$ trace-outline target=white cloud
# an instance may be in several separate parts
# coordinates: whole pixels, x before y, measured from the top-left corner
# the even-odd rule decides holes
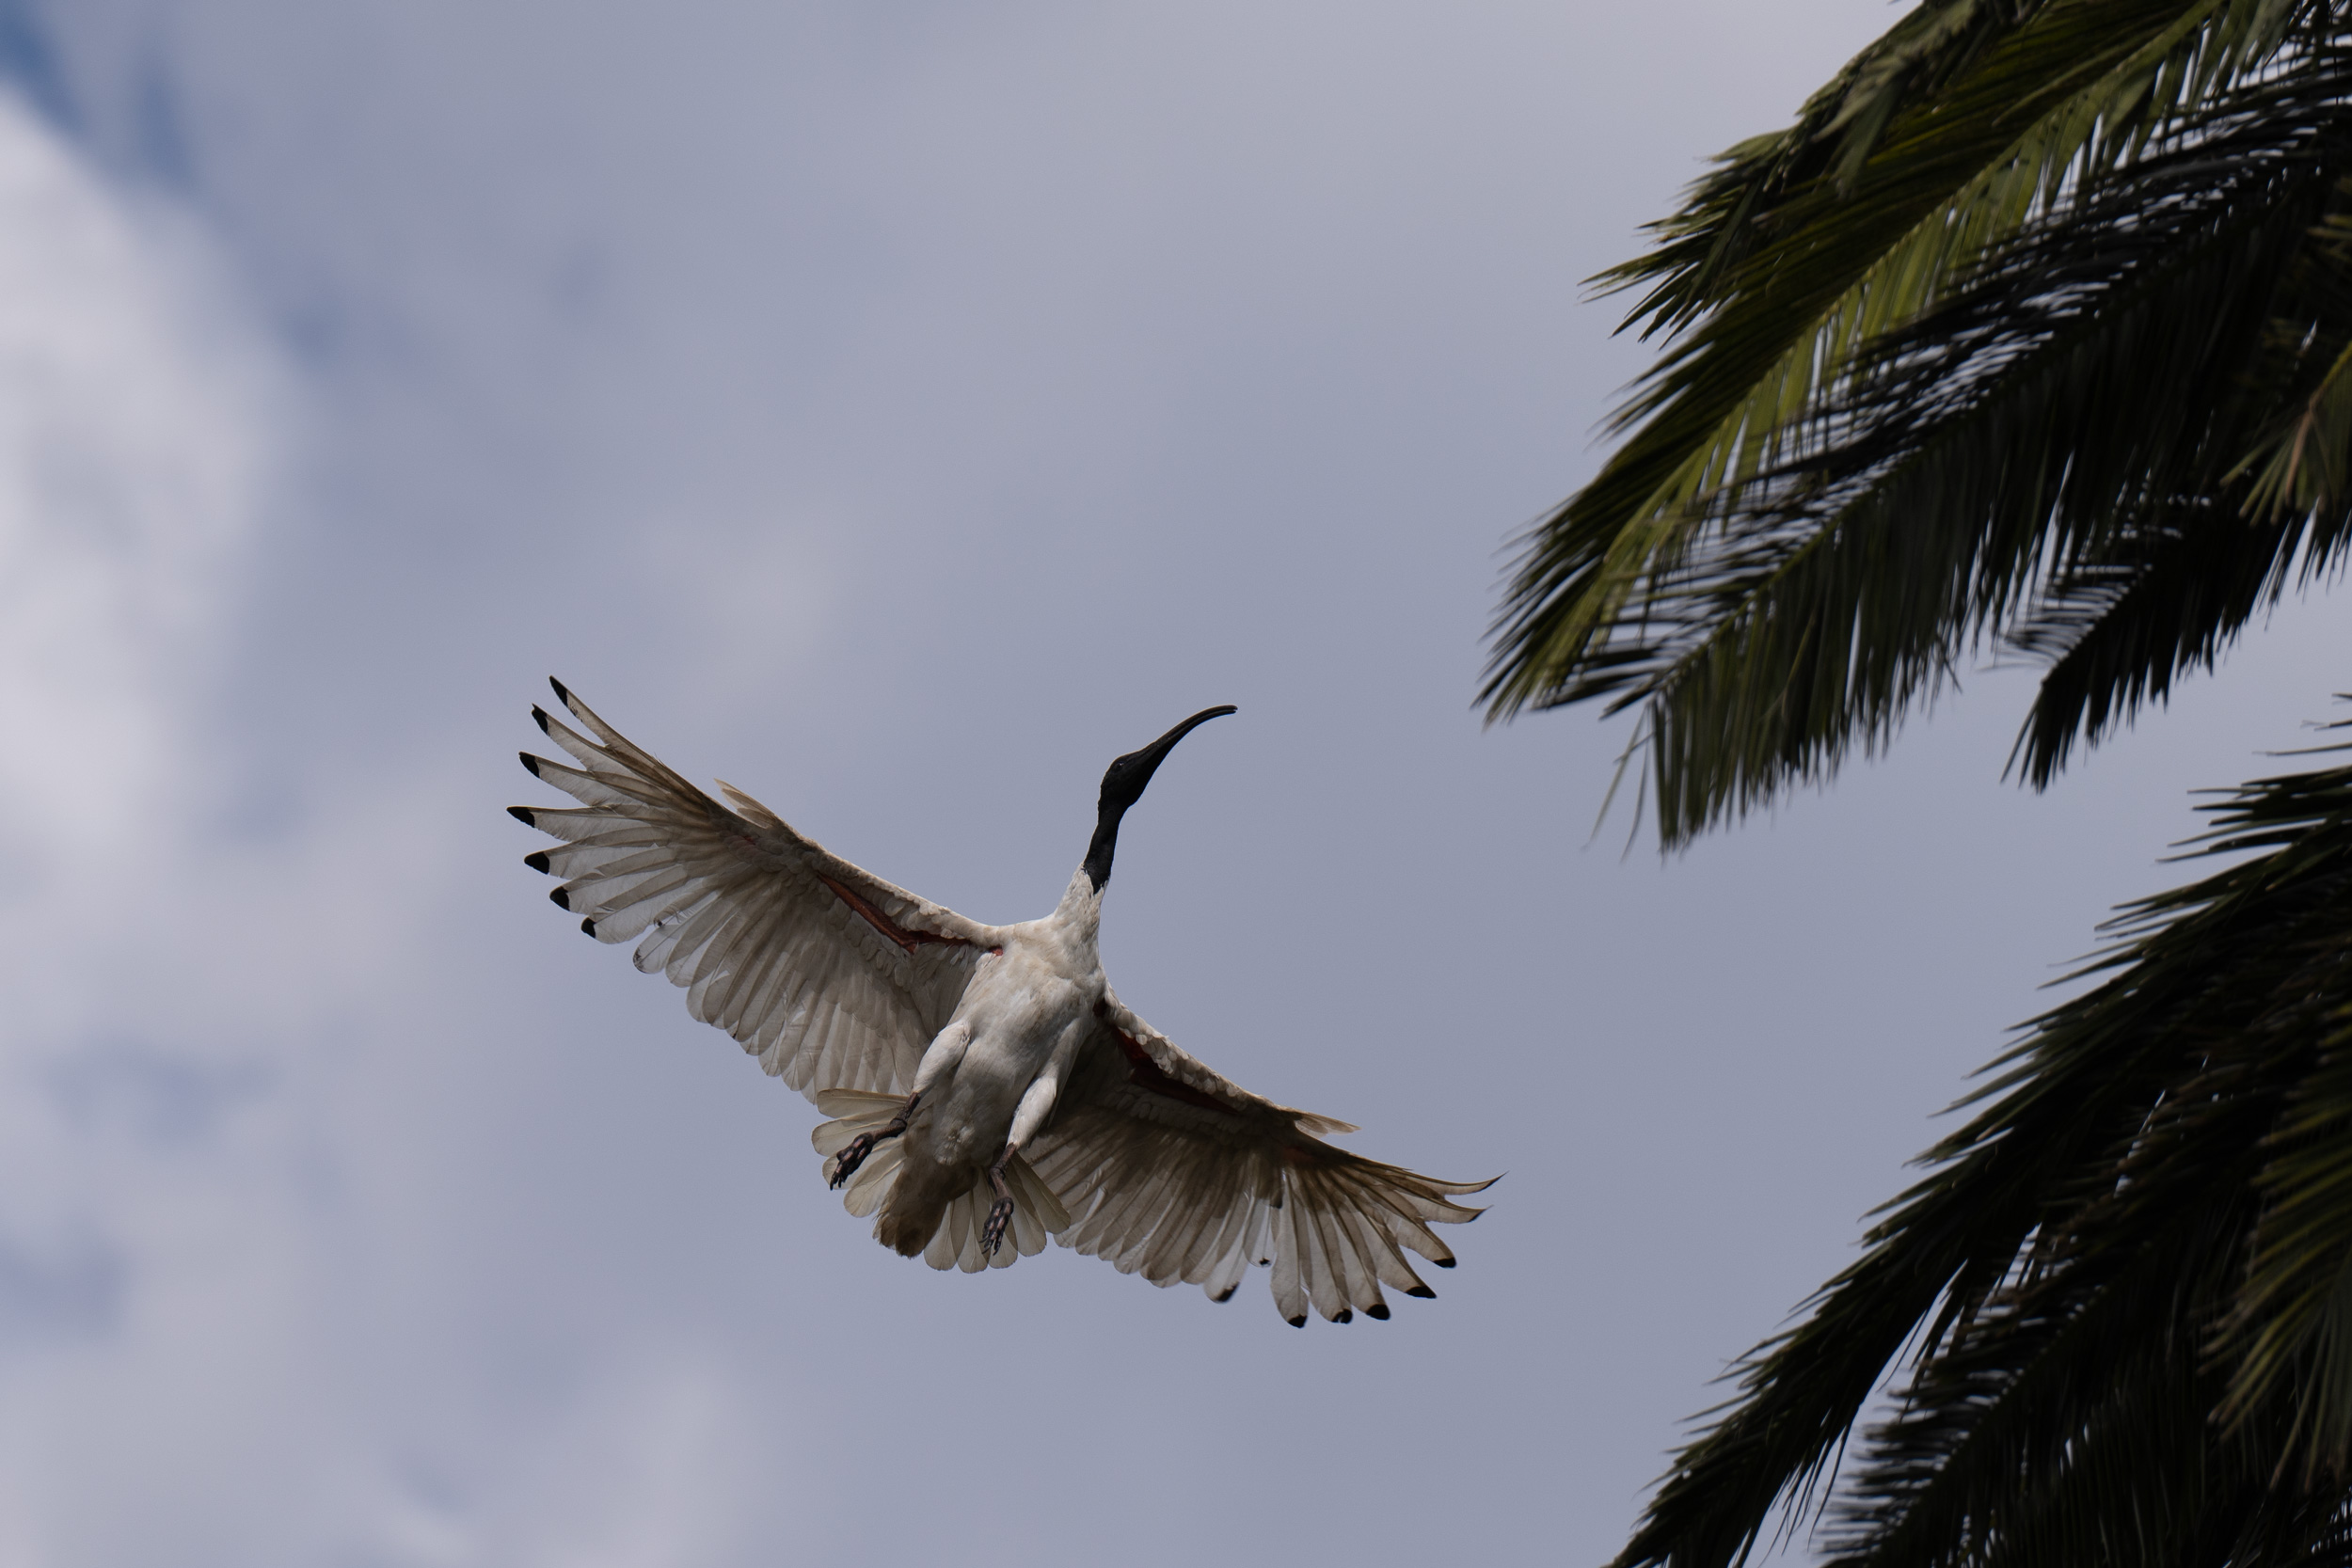
[[[109,1036],[114,1048],[138,1037],[159,1000],[145,981],[183,966],[175,956],[210,895],[191,856],[188,827],[211,783],[199,707],[231,615],[240,559],[254,540],[272,466],[267,356],[238,319],[191,229],[168,211],[131,203],[108,189],[12,97],[0,96],[0,942],[9,954],[0,1068],[6,1078],[0,1247],[19,1247],[22,1302],[51,1289],[60,1299],[30,1317],[56,1329],[63,1317],[96,1323],[119,1284],[119,1239],[89,1229],[99,1198],[88,1163],[65,1151],[105,1142],[119,1094],[91,1077],[76,1095],[56,1078],[77,1045]],[[155,1065],[144,1046],[115,1061],[127,1085]],[[200,1094],[202,1073],[162,1086]]]
[[[294,1019],[317,1014],[351,976],[335,963],[298,960],[331,944],[301,930],[311,856],[226,847],[201,830],[228,771],[207,723],[284,451],[283,375],[191,218],[159,200],[113,188],[12,97],[0,95],[0,1555],[15,1564],[131,1559],[151,1545],[146,1520],[253,1522],[243,1494],[256,1462],[316,1469],[314,1385],[322,1364],[309,1307],[319,1291],[295,1164],[307,1074]],[[105,1497],[134,1475],[139,1507]]]
[[[125,827],[155,830],[154,808],[187,799],[173,732],[224,621],[236,556],[252,536],[270,451],[263,418],[262,357],[226,307],[194,234],[167,209],[135,207],[108,190],[11,96],[0,96],[0,719],[12,741],[0,757],[12,880],[33,874],[48,886],[90,856],[141,854]]]
[[[456,822],[482,805],[432,757],[392,773],[326,779],[336,809],[278,834],[240,837],[217,831],[238,762],[215,728],[294,458],[294,379],[190,213],[111,183],[13,99],[0,94],[0,1560],[15,1564],[181,1562],[637,1565],[731,1556],[764,1445],[712,1364],[628,1339],[543,1400],[504,1398],[448,1249],[469,1159],[419,1132],[449,1121],[444,1084],[419,1089],[414,1064],[473,1054],[463,1006],[432,998]],[[791,625],[814,606],[745,602]]]

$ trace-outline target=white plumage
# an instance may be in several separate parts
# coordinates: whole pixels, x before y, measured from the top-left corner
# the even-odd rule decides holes
[[[1048,1237],[1164,1286],[1182,1280],[1227,1300],[1251,1262],[1271,1263],[1275,1305],[1287,1321],[1389,1316],[1381,1286],[1431,1296],[1404,1254],[1452,1267],[1453,1253],[1429,1227],[1470,1220],[1480,1212],[1451,1201],[1490,1184],[1445,1182],[1348,1154],[1315,1136],[1356,1129],[1253,1096],[1176,1047],[1118,1001],[1103,976],[1095,939],[1120,818],[1181,736],[1229,708],[1209,709],[1110,767],[1089,853],[1053,914],[1016,926],[986,927],[882,880],[803,838],[759,802],[722,783],[723,805],[618,734],[554,682],[581,735],[534,706],[533,719],[579,768],[523,754],[523,765],[581,803],[562,809],[511,807],[516,817],[564,842],[526,863],[564,880],[551,895],[602,942],[636,942],[635,965],[684,988],[692,1016],[721,1028],[829,1117],[811,1140],[852,1214],[875,1217],[878,1239],[939,1269],[1002,1267],[1042,1250]]]

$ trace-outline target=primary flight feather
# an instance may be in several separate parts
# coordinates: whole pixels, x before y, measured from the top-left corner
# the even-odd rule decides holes
[[[550,897],[601,942],[636,942],[635,965],[686,989],[692,1016],[721,1028],[831,1117],[812,1133],[828,1180],[883,1243],[941,1269],[1003,1267],[1056,1240],[1165,1287],[1183,1279],[1225,1301],[1252,1262],[1271,1264],[1274,1303],[1289,1323],[1389,1316],[1381,1286],[1429,1297],[1406,1253],[1451,1268],[1454,1255],[1430,1226],[1471,1220],[1480,1211],[1451,1201],[1491,1184],[1446,1182],[1350,1154],[1315,1136],[1356,1129],[1254,1096],[1182,1051],[1119,1002],[1101,970],[1096,935],[1120,821],[1179,739],[1232,706],[1209,708],[1109,766],[1092,841],[1057,908],[1043,919],[997,927],[971,921],[833,856],[750,797],[722,783],[724,805],[626,739],[555,681],[556,697],[585,736],[535,706],[532,717],[577,768],[523,752],[522,765],[580,803],[575,808],[510,807],[513,816],[563,842],[525,857],[532,868],[563,879]]]

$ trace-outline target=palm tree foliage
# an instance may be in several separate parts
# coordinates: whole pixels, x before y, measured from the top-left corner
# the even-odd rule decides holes
[[[1906,713],[1987,644],[2022,649],[2049,664],[2016,757],[2036,783],[2217,651],[2283,589],[2337,562],[2352,510],[2352,56],[2328,0],[1927,0],[1811,101],[1789,130],[1736,147],[1663,225],[1656,249],[1604,278],[1643,293],[1629,324],[1675,341],[1615,422],[1625,439],[1596,479],[1531,531],[1504,604],[1486,700],[1493,716],[1590,700],[1641,710],[1637,744],[1669,845],[1886,740]]]
[[[1969,657],[2006,648],[2046,666],[2013,761],[2036,784],[2217,653],[2286,589],[2332,571],[2352,541],[2352,26],[2328,0],[1926,0],[1811,101],[1789,130],[1734,148],[1612,285],[1640,292],[1629,323],[1670,345],[1616,421],[1621,444],[1595,480],[1531,531],[1502,614],[1486,701],[1493,717],[1590,700],[1641,714],[1636,744],[1669,846],[1880,744]],[[2082,995],[2032,1022],[1918,1183],[1882,1213],[1861,1258],[1736,1369],[1734,1394],[1678,1458],[1620,1563],[1719,1568],[1820,1504],[1820,1544],[1854,1565],[2352,1562],[2352,766],[2249,784],[2223,804],[2204,852],[2248,857],[2125,913]],[[1857,1438],[1854,1428],[1892,1375],[1895,1413]]]
[[[2036,1021],[1975,1100],[1979,1114],[1928,1155],[1931,1173],[1883,1212],[1861,1259],[1819,1293],[1802,1323],[1740,1363],[1738,1398],[1680,1460],[1621,1563],[1725,1564],[1745,1552],[1779,1503],[1812,1497],[1885,1371],[1915,1348],[1897,1415],[1870,1432],[1834,1497],[1821,1538],[1837,1562],[1854,1564],[2352,1563],[2352,766],[2337,767],[2250,784],[2223,803],[2202,851],[2252,857],[2127,911],[2090,971],[2104,982]]]

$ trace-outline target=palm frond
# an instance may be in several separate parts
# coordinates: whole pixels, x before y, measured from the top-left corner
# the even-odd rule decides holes
[[[1920,7],[1811,102],[1794,128],[1735,150],[1665,225],[1657,249],[1602,280],[1645,291],[1629,322],[1680,340],[1616,419],[1625,441],[1596,480],[1530,532],[1503,606],[1484,700],[1492,718],[1586,700],[1642,705],[1667,843],[1835,765],[1850,745],[1879,745],[1972,641],[2028,616],[2032,588],[2185,483],[2235,472],[2243,488],[2307,500],[2338,410],[2352,422],[2352,383],[2307,406],[2301,446],[2280,421],[2276,386],[2248,379],[2271,324],[2265,312],[2352,157],[2341,132],[2344,62],[2328,48],[2323,0],[1948,0]],[[2242,438],[2190,463],[2133,420],[2156,409],[2173,433]],[[2078,494],[2055,531],[2043,525],[2061,480]],[[2261,415],[2241,431],[2210,405],[2250,404]],[[2087,458],[2103,469],[2096,493],[2077,474]]]
[[[1862,1258],[1810,1303],[1802,1321],[1742,1362],[1739,1393],[1677,1463],[1619,1563],[1715,1568],[1740,1560],[1779,1507],[1809,1495],[1907,1344],[1915,1348],[1898,1415],[1869,1433],[1839,1490],[1824,1544],[1851,1565],[2309,1562],[2345,1557],[2345,1489],[2352,1484],[2352,766],[2252,783],[2222,804],[2202,852],[2251,858],[2128,910],[2085,974],[2102,983],[2036,1021],[1975,1097],[1975,1118],[1928,1154],[1931,1170],[1871,1230]]]
[[[2282,379],[2269,361],[2280,272],[2337,196],[2337,168],[2352,165],[2352,62],[2250,91],[2230,119],[2141,166],[2101,211],[2019,242],[1963,298],[1879,346],[1885,367],[1821,418],[1841,427],[1836,443],[1751,486],[1708,554],[1647,585],[1642,630],[1608,667],[1586,673],[1572,694],[1645,703],[1661,830],[1674,842],[1794,781],[1830,771],[1850,747],[1883,745],[1913,702],[1943,683],[1958,652],[2021,620],[2054,653],[2067,626],[2042,594],[2056,563],[2072,610],[2112,610],[2082,590],[2130,587],[2137,556],[2202,511],[2221,515],[2201,536],[2221,550],[2249,543],[2240,509],[2198,499],[2273,413],[2254,393]],[[2292,554],[2310,515],[2272,511],[2261,528]],[[2242,625],[2270,575],[2258,562],[2253,591],[2217,599]],[[2121,618],[2137,635],[2162,634],[2170,624],[2137,614]],[[2064,673],[2076,681],[2106,668],[2084,658]],[[2137,645],[2110,639],[2090,650],[2109,655]]]

